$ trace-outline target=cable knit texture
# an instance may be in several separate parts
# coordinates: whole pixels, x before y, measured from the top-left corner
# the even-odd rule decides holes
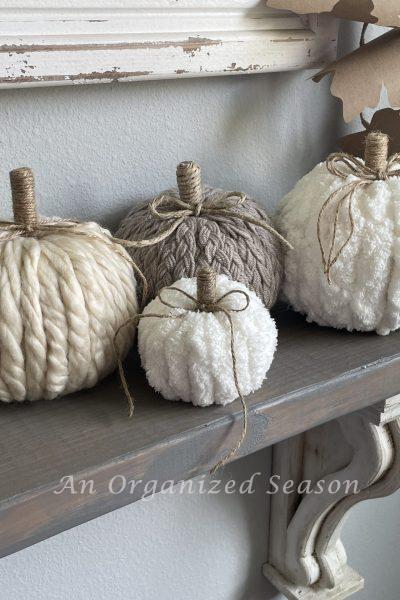
[[[7,402],[29,400],[48,399],[93,386],[98,380],[114,370],[116,363],[112,342],[116,329],[137,311],[136,282],[129,262],[107,244],[98,239],[78,235],[50,232],[39,239],[23,236],[0,243],[0,400]],[[133,340],[134,328],[127,328],[120,334],[121,353],[126,353]],[[76,229],[95,232],[101,235],[106,232],[94,223],[78,224]]]
[[[317,222],[320,209],[331,193],[343,185],[343,180],[329,173],[325,163],[320,163],[312,172],[305,176],[281,202],[278,211],[278,222],[280,230],[294,246],[294,250],[286,252],[283,294],[296,310],[307,315],[308,320],[322,325],[364,331],[376,331],[383,336],[400,327],[400,180],[397,176],[384,181],[373,181],[366,187],[357,191],[353,203],[355,231],[332,270],[332,285],[329,286],[322,267],[320,250],[317,237]],[[338,225],[336,246],[341,247],[349,233],[349,220],[347,210],[341,210]],[[328,208],[322,233],[324,246],[329,246],[329,232],[332,228],[335,206]],[[346,183],[356,179],[350,175]]]
[[[229,276],[236,281],[242,282],[255,292],[269,309],[275,302],[279,291],[283,269],[281,243],[269,232],[255,225],[243,222],[242,220],[221,215],[200,215],[186,218],[171,236],[155,245],[145,248],[132,248],[129,252],[148,279],[150,299],[154,297],[160,289],[183,277],[194,277],[198,267],[211,266],[219,273]],[[149,212],[146,205],[133,209],[121,223],[116,237],[135,240],[151,238],[158,234],[169,222],[155,220]],[[245,203],[234,209],[259,219],[265,219],[271,224],[270,219],[254,200],[247,199]],[[205,197],[208,198],[215,194],[220,194],[222,190],[205,187]],[[164,195],[180,198],[177,190],[167,190]]]
[[[198,406],[208,406],[214,403],[224,405],[234,401],[238,396],[234,381],[232,363],[230,326],[225,314],[185,310],[193,306],[193,302],[178,292],[169,289],[162,294],[172,304],[183,308],[173,309],[166,306],[157,298],[148,304],[144,312],[165,315],[184,315],[184,317],[166,319],[148,318],[140,320],[138,337],[141,360],[150,384],[168,400],[182,400]],[[247,292],[251,302],[245,311],[231,314],[234,327],[234,345],[237,362],[238,381],[242,393],[246,395],[258,389],[261,385],[272,362],[277,343],[277,330],[273,319],[258,297],[245,286],[221,274],[217,279],[217,298],[231,290],[239,289]],[[196,279],[184,278],[173,285],[196,297],[197,291]],[[234,308],[244,307],[243,295],[233,294],[222,301],[224,306]]]

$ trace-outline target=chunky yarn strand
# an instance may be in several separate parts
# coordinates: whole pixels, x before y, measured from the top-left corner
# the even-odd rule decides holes
[[[376,131],[368,136],[365,160],[341,153],[331,155],[327,161],[319,164],[282,200],[278,209],[278,221],[281,231],[295,247],[295,251],[287,253],[285,260],[284,296],[294,309],[306,315],[308,320],[323,325],[351,331],[374,331],[383,336],[400,328],[400,263],[399,256],[400,222],[399,217],[400,177],[400,154],[388,156],[388,139]]]
[[[282,245],[286,242],[274,229],[272,223],[256,202],[241,194],[229,193],[206,187],[203,192],[205,198],[191,208],[184,208],[178,190],[170,190],[154,199],[151,203],[132,210],[121,223],[115,236],[130,241],[129,253],[146,277],[149,288],[149,299],[154,298],[161,289],[184,277],[194,278],[198,268],[207,266],[248,286],[262,299],[267,308],[271,307],[277,299],[282,275]],[[160,204],[165,205],[165,209],[160,211]],[[230,209],[225,208],[228,202]]]
[[[118,366],[113,347],[114,332],[138,309],[134,271],[142,275],[123,247],[126,243],[114,239],[108,231],[95,224],[57,219],[43,220],[37,217],[35,202],[34,176],[31,169],[24,167],[10,172],[14,221],[0,221],[0,402],[49,399],[93,386]],[[134,330],[126,328],[121,336],[120,356],[124,357],[133,341]],[[143,293],[146,294],[146,281],[143,277]]]
[[[96,238],[65,235],[58,233],[40,239],[21,237],[1,243],[0,237],[0,401],[50,399],[92,386],[117,367],[113,346],[114,335],[119,326],[138,310],[135,281],[129,261],[125,260],[113,251],[112,247]],[[133,327],[125,329],[119,340],[121,356],[125,356],[133,340],[134,332]],[[88,227],[96,227],[98,235],[102,235],[100,228],[92,224]]]

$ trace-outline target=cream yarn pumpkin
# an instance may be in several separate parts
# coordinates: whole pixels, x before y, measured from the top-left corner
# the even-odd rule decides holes
[[[175,283],[172,288],[165,288],[157,298],[150,302],[144,311],[144,315],[160,315],[166,318],[144,318],[140,320],[138,338],[141,360],[150,384],[168,400],[180,400],[204,407],[213,404],[227,405],[238,397],[238,392],[234,379],[231,345],[231,328],[226,312],[215,310],[216,305],[228,311],[232,321],[234,335],[233,340],[237,378],[241,393],[245,395],[257,390],[261,385],[272,362],[277,343],[277,331],[275,323],[259,298],[243,284],[231,280],[225,275],[216,276],[215,272],[208,268],[199,269],[197,278],[184,278]],[[198,307],[187,295],[197,298]],[[246,305],[246,297],[248,301],[247,309],[241,311]]]
[[[388,137],[375,131],[367,137],[365,161],[348,155],[334,154],[304,177],[280,203],[278,218],[279,228],[295,249],[286,253],[283,293],[294,309],[307,315],[308,320],[323,325],[362,331],[376,331],[383,336],[400,327],[400,229],[400,155],[394,155],[388,160]]]
[[[125,251],[112,242],[109,232],[94,223],[76,223],[57,220],[38,220],[35,209],[33,173],[30,169],[22,168],[11,172],[14,215],[14,223],[2,222],[0,226],[0,400],[5,402],[52,398],[92,386],[116,367],[116,360],[113,345],[113,339],[116,329],[137,311],[136,284],[129,258]],[[124,356],[133,340],[134,331],[131,327],[122,331],[120,339],[120,352]]]
[[[194,277],[198,267],[209,266],[239,282],[243,283],[258,294],[268,309],[275,303],[281,283],[283,254],[281,236],[273,229],[271,220],[254,200],[239,192],[229,192],[202,186],[200,167],[192,162],[182,162],[177,167],[178,189],[168,190],[139,208],[135,207],[122,221],[116,236],[131,241],[132,247],[137,240],[137,246],[129,249],[131,255],[146,277],[149,287],[149,297],[153,298],[160,289],[183,277]]]

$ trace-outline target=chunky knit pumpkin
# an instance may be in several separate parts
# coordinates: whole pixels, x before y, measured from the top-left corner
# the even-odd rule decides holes
[[[272,225],[270,219],[255,201],[238,193],[228,193],[202,185],[200,168],[193,163],[181,163],[177,169],[178,190],[167,190],[157,197],[163,201],[163,210],[153,210],[152,203],[133,208],[121,223],[116,235],[129,241],[160,238],[163,232],[176,225],[172,233],[154,244],[130,249],[131,255],[148,280],[150,298],[154,297],[160,289],[183,277],[195,277],[197,267],[211,266],[218,272],[244,284],[255,292],[268,308],[275,303],[281,283],[282,267],[282,244],[272,232],[254,223],[261,221],[268,226]],[[251,222],[244,219],[249,216]]]
[[[272,362],[277,343],[277,331],[275,323],[259,298],[243,284],[230,280],[225,274],[216,277],[215,288],[212,293],[201,291],[195,278],[182,278],[170,288],[162,290],[161,295],[149,303],[143,315],[159,315],[159,317],[141,318],[138,337],[141,360],[150,384],[168,400],[181,400],[205,407],[214,404],[226,405],[238,397],[238,391],[234,380],[230,325],[226,312],[218,310],[221,306],[228,311],[232,320],[234,334],[233,339],[237,376],[240,390],[244,396],[260,388]],[[197,298],[198,307],[185,293]],[[246,295],[249,303],[245,310],[233,312],[246,306]],[[212,311],[207,308],[211,296]],[[204,270],[199,271],[198,280]],[[171,288],[178,288],[181,292]]]
[[[388,138],[382,134],[371,133],[367,140],[365,161],[343,154],[332,155],[327,162],[317,165],[312,172],[305,176],[281,202],[278,213],[279,228],[295,248],[286,254],[283,290],[284,296],[296,310],[307,315],[308,320],[322,325],[351,330],[370,331],[374,330],[383,335],[400,328],[400,155],[393,156],[388,160]]]
[[[116,367],[113,338],[117,328],[137,311],[136,285],[128,255],[123,249],[110,242],[110,233],[94,223],[76,223],[57,220],[38,220],[35,210],[33,192],[33,175],[29,169],[19,169],[11,173],[14,211],[14,223],[2,222],[0,226],[0,400],[5,402],[52,398],[92,386]],[[125,328],[120,337],[120,352],[125,354],[133,340],[133,328]]]

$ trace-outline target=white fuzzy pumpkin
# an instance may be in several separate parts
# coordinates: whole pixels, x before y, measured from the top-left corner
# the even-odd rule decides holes
[[[321,209],[332,193],[360,179],[359,174],[355,174],[350,165],[341,160],[345,178],[332,174],[325,163],[318,164],[312,172],[305,176],[281,202],[278,211],[278,223],[280,230],[295,249],[286,253],[283,293],[294,309],[307,315],[308,320],[322,325],[351,330],[370,331],[374,330],[383,335],[400,328],[400,179],[396,174],[400,166],[399,156],[392,157],[387,164],[387,141],[383,135],[371,133],[367,142],[366,163],[360,161],[360,167],[352,158],[356,172],[365,171],[363,178],[371,169],[371,180],[365,185],[357,187],[352,200],[354,231],[331,270],[332,282],[330,286],[322,265],[322,257],[317,234],[317,223]],[[321,220],[321,241],[328,255],[339,194],[327,207]],[[347,199],[339,210],[335,252],[345,243],[351,231]],[[385,180],[377,179],[379,167],[375,164],[377,152],[383,171],[388,168],[391,175]]]
[[[227,316],[221,312],[208,312],[188,310],[193,307],[193,301],[185,297],[181,293],[165,288],[162,296],[171,304],[182,308],[170,309],[157,298],[150,302],[143,312],[164,315],[180,315],[180,318],[145,318],[140,321],[138,338],[141,360],[150,384],[168,400],[182,400],[198,406],[223,405],[230,403],[238,397],[232,370],[231,333]],[[277,343],[277,332],[275,323],[259,298],[243,284],[230,280],[226,275],[219,275],[216,284],[216,298],[232,290],[244,290],[251,301],[244,312],[231,312],[234,328],[234,345],[237,363],[237,374],[241,392],[245,395],[257,390],[261,385],[272,362]],[[173,285],[196,298],[197,286],[195,278],[183,278]],[[246,299],[242,294],[232,294],[221,302],[223,307],[240,308],[244,306]]]
[[[0,400],[7,402],[52,398],[92,386],[116,367],[116,361],[113,346],[113,339],[116,329],[137,311],[136,284],[128,256],[122,248],[117,250],[108,242],[110,233],[92,222],[74,226],[75,235],[68,229],[62,230],[63,222],[55,220],[53,230],[49,219],[38,223],[39,229],[15,233],[13,224],[4,224],[0,236]],[[33,177],[30,170],[23,169],[12,172],[15,223],[22,228],[27,216],[24,212],[25,195],[30,196],[31,213],[27,221],[32,220]],[[125,354],[133,340],[133,328],[128,328],[121,332],[120,345],[121,354]]]

